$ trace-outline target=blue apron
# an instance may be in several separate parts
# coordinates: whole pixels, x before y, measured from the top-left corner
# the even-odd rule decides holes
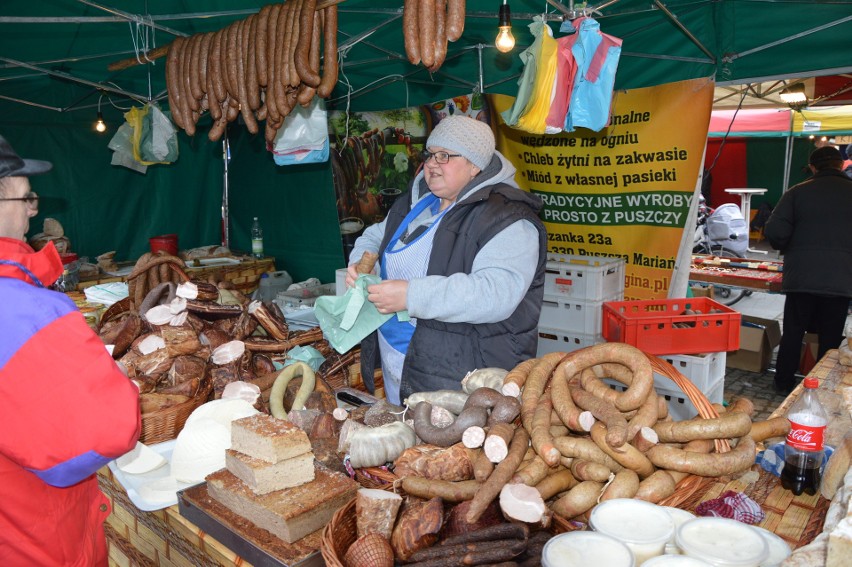
[[[383,255],[381,265],[381,276],[383,280],[394,279],[408,280],[426,276],[436,228],[443,216],[451,207],[439,212],[437,211],[440,201],[438,197],[429,195],[416,204],[403,220],[390,240]],[[385,394],[390,403],[400,404],[398,396],[404,358],[416,326],[416,319],[412,318],[408,321],[402,321],[395,315],[379,328],[379,342],[381,353]],[[407,232],[410,224],[428,208],[432,208],[435,214],[433,223],[421,234],[409,242],[402,244],[400,240]]]

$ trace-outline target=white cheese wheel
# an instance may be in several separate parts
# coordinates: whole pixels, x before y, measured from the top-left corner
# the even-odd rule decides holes
[[[219,399],[204,404],[192,412],[176,440],[171,460],[171,471],[173,478],[186,483],[196,483],[204,481],[206,476],[225,467],[225,450],[231,447],[231,421],[259,413],[249,403],[241,399]]]

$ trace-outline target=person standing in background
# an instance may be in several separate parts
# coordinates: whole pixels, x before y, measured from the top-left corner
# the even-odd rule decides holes
[[[349,262],[347,284],[351,286],[357,277],[355,266],[365,251],[378,253],[383,282],[368,287],[368,298],[381,313],[394,313],[407,309],[412,321],[401,321],[395,316],[361,342],[362,377],[370,388],[374,370],[381,361],[386,398],[397,405],[413,392],[460,388],[460,380],[471,370],[487,367],[511,368],[536,354],[546,257],[546,231],[538,215],[542,204],[540,198],[520,190],[514,180],[515,169],[495,148],[495,138],[488,124],[463,116],[450,116],[440,121],[427,139],[423,170],[416,176],[408,193],[397,199],[383,222],[369,226],[355,244]]]
[[[138,388],[125,376],[72,301],[64,294],[46,289],[64,272],[61,260],[52,242],[36,253],[25,241],[30,219],[37,214],[39,198],[31,189],[28,177],[49,171],[53,165],[47,161],[21,159],[0,135],[0,563],[3,567],[106,566],[108,562],[103,524],[110,512],[109,500],[100,492],[95,472],[116,457],[134,449],[141,427]]]
[[[772,247],[780,251],[784,258],[782,290],[786,295],[783,318],[783,332],[776,364],[775,387],[779,393],[789,394],[796,385],[795,374],[799,367],[803,336],[807,331],[816,331],[819,336],[818,358],[822,358],[828,350],[838,347],[842,339],[849,303],[852,298],[852,192],[852,181],[842,173],[843,160],[840,150],[830,145],[812,151],[808,162],[813,177],[789,189],[782,197],[767,221],[764,232]]]

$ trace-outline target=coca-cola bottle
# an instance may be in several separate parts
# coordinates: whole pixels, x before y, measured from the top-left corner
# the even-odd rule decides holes
[[[817,396],[818,378],[809,377],[804,380],[805,389],[801,397],[793,403],[788,413],[791,429],[786,438],[785,453],[785,463],[780,476],[782,486],[798,496],[804,492],[812,496],[818,491],[820,484],[820,468],[822,464],[824,451],[824,434],[828,417]]]

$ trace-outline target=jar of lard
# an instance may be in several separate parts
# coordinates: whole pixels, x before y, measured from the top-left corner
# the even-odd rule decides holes
[[[611,537],[597,532],[585,531],[574,531],[560,534],[548,540],[542,550],[542,567],[586,567],[590,566],[625,567],[637,567],[631,552],[626,545]]]
[[[596,531],[614,537],[628,546],[633,553],[636,563],[640,565],[649,558],[663,554],[665,546],[674,532],[674,522],[669,514],[663,507],[643,501],[629,498],[617,498],[602,502],[594,507],[590,515],[589,525]]]
[[[677,531],[676,542],[684,555],[703,560],[717,567],[759,567],[769,554],[768,544],[760,534],[749,525],[731,519],[715,517],[700,517],[684,523]]]

